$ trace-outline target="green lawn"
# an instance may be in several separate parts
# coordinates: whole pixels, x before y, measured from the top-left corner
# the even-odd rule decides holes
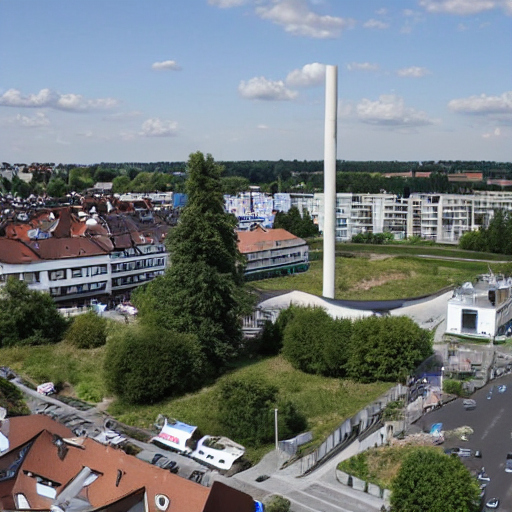
[[[375,259],[367,257],[336,258],[336,273],[335,298],[351,300],[384,300],[417,297],[434,293],[445,287],[473,280],[477,274],[488,272],[488,264],[484,262],[460,261],[451,261],[400,256],[384,256]],[[309,270],[305,273],[253,282],[251,286],[258,290],[298,290],[317,295],[322,295],[322,280],[323,266],[322,261],[312,261]],[[498,264],[492,266],[498,269]]]
[[[278,387],[280,395],[293,402],[308,419],[309,427],[313,432],[315,442],[319,443],[341,423],[346,419],[387,391],[393,385],[389,383],[359,384],[351,381],[329,378],[306,374],[294,369],[280,356],[259,361],[236,370],[237,376],[255,376],[263,378]],[[170,399],[153,406],[128,406],[118,403],[113,403],[108,411],[122,422],[145,428],[150,427],[159,413],[198,426],[203,433],[218,435],[223,433],[216,408],[219,384],[220,380],[213,386],[183,397]],[[256,461],[273,447],[265,446],[257,450],[248,450],[248,459]],[[273,422],[273,410],[269,410],[269,422]]]
[[[51,381],[57,384],[68,383],[74,388],[69,391],[77,397],[90,402],[100,402],[105,394],[102,376],[104,349],[78,349],[65,342],[54,345],[32,346],[19,346],[0,349],[0,360],[4,366],[8,366],[21,375],[34,387],[44,382]]]
[[[377,254],[402,255],[414,256],[421,255],[466,259],[471,259],[491,261],[512,261],[512,255],[490,253],[462,250],[456,246],[423,244],[396,243],[376,245],[368,244],[342,243],[336,243],[336,253],[353,253],[366,254],[370,253]],[[322,251],[323,247],[323,243],[322,239],[316,239],[307,242],[311,252]]]

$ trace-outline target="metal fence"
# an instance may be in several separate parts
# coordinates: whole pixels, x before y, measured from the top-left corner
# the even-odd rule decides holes
[[[318,467],[324,462],[347,446],[353,441],[373,426],[380,420],[382,412],[388,403],[395,401],[406,395],[407,391],[407,387],[403,385],[399,384],[391,389],[377,400],[357,413],[353,417],[346,420],[333,432],[329,436],[314,452],[305,456],[301,460],[301,475],[305,475]]]

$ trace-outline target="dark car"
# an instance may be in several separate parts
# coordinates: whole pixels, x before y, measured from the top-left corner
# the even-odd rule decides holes
[[[168,469],[170,472],[175,474],[178,473],[179,467],[175,461],[171,460],[163,455],[158,453],[154,455],[151,464],[164,469]]]
[[[512,473],[512,453],[509,452],[507,455],[506,459],[505,472],[510,473]]]

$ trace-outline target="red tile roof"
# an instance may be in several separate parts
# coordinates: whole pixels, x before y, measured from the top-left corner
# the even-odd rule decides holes
[[[238,238],[238,245],[239,251],[244,254],[266,250],[276,247],[276,242],[281,241],[293,240],[306,243],[301,239],[281,228],[275,229],[265,229],[259,226],[257,228],[251,231],[243,231],[237,232]]]
[[[0,465],[3,457],[9,457],[13,448],[18,448],[30,439],[34,440],[18,471],[13,484],[0,483],[0,509],[12,509],[14,494],[23,492],[32,509],[49,509],[54,500],[37,493],[35,476],[39,476],[56,484],[57,497],[85,466],[99,474],[98,478],[87,487],[87,499],[94,508],[102,508],[119,500],[125,499],[141,489],[145,490],[147,498],[148,512],[159,512],[155,503],[155,495],[162,494],[170,499],[169,512],[254,512],[254,502],[250,496],[218,482],[208,488],[128,455],[121,450],[103,445],[90,438],[85,439],[81,448],[67,444],[68,449],[63,459],[59,458],[53,434],[57,434],[63,438],[72,436],[71,432],[65,427],[45,416],[36,415],[9,419],[9,436],[10,450],[0,458]]]

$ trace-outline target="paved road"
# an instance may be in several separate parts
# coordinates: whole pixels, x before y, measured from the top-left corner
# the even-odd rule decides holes
[[[425,416],[418,424],[428,427],[434,423],[443,422],[443,430],[451,430],[463,426],[470,426],[474,431],[467,442],[454,439],[446,439],[445,448],[450,448],[456,446],[482,451],[482,458],[477,460],[473,457],[462,460],[470,470],[477,471],[483,466],[491,479],[486,492],[486,498],[497,497],[501,500],[500,510],[512,511],[512,474],[504,471],[505,461],[507,452],[512,452],[512,375],[507,375],[494,381],[478,391],[472,397],[478,402],[475,411],[465,411],[460,398],[440,409]],[[508,388],[503,394],[498,392],[497,385],[505,384]],[[491,398],[487,399],[490,389],[493,389]]]

